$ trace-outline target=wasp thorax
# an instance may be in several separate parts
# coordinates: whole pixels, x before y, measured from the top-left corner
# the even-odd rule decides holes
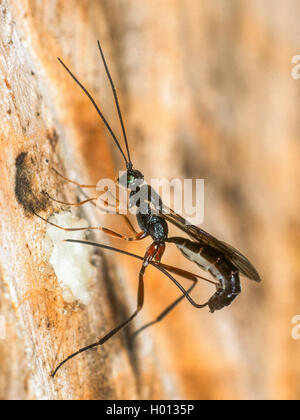
[[[144,181],[144,176],[140,171],[132,169],[128,169],[118,180],[118,183],[122,186],[131,190],[135,190],[138,186],[142,185]]]

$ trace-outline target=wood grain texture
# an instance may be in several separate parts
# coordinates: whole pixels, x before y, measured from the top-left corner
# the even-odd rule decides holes
[[[300,82],[291,78],[291,58],[300,53],[298,24],[300,9],[297,0],[273,0],[271,9],[269,0],[237,1],[149,0],[141,2],[130,0],[67,1],[1,0],[0,5],[0,266],[0,313],[7,319],[7,339],[0,342],[0,399],[203,398],[299,398],[300,341],[291,339],[292,317],[300,313],[299,292],[299,117]],[[101,39],[119,93],[135,167],[142,170],[148,182],[152,178],[205,178],[205,218],[203,228],[239,249],[252,260],[264,280],[260,286],[243,279],[243,293],[231,307],[212,315],[205,310],[197,311],[185,302],[162,323],[147,332],[131,346],[129,336],[134,326],[99,349],[78,357],[68,364],[54,381],[48,375],[57,361],[79,347],[93,341],[134,311],[139,264],[128,259],[102,252],[98,278],[93,282],[93,302],[86,307],[65,304],[55,276],[42,250],[45,225],[28,211],[31,207],[46,216],[61,208],[43,197],[41,190],[74,202],[79,191],[54,176],[46,160],[74,178],[87,182],[97,181],[102,177],[115,177],[123,163],[114,145],[87,99],[57,62],[56,57],[60,56],[93,93],[114,129],[120,133],[110,89],[97,50],[96,39]],[[146,305],[135,326],[153,318],[179,293],[168,281],[150,268],[146,278]],[[114,217],[99,217],[88,204],[80,212],[91,221],[126,232],[126,226]],[[164,261],[195,270],[170,246]],[[114,239],[113,244],[142,255],[148,242],[125,245]],[[211,290],[201,285],[194,296],[204,302]],[[100,237],[101,242],[109,243],[106,238]]]

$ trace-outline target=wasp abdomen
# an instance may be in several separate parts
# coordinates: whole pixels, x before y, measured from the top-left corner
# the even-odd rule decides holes
[[[230,305],[234,300],[241,292],[239,274],[236,270],[229,275],[224,275],[221,281],[220,280],[221,285],[220,289],[216,291],[216,292],[209,300],[208,305],[211,313],[212,313],[225,307]]]
[[[225,307],[230,305],[237,296],[241,293],[241,289],[239,276],[239,272],[235,266],[223,255],[216,249],[208,245],[197,242],[190,241],[189,239],[176,237],[177,238],[169,238],[168,241],[175,243],[184,256],[192,262],[196,263],[200,268],[206,270],[215,278],[219,281],[219,285],[215,294],[208,300],[208,305],[212,313]]]

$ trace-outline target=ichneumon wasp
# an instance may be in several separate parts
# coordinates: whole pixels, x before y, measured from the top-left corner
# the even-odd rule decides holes
[[[91,95],[59,57],[58,60],[73,79],[85,93],[93,105],[108,130],[120,152],[126,164],[126,170],[117,182],[120,187],[126,188],[129,193],[129,207],[135,207],[137,222],[140,228],[140,232],[136,232],[128,217],[123,215],[134,235],[130,237],[100,226],[83,228],[68,229],[48,221],[37,214],[43,220],[65,231],[74,230],[99,230],[110,236],[128,241],[138,241],[150,236],[153,242],[147,249],[143,257],[109,246],[88,241],[70,240],[66,242],[78,242],[124,254],[142,261],[139,277],[136,309],[131,316],[95,343],[82,348],[69,356],[56,367],[51,376],[54,377],[59,369],[68,361],[79,354],[103,344],[134,319],[143,307],[144,299],[144,276],[147,266],[151,265],[169,278],[181,290],[182,294],[177,300],[170,305],[153,321],[145,325],[135,332],[134,336],[149,326],[160,321],[183,299],[187,298],[192,305],[198,308],[208,307],[212,313],[231,304],[241,292],[239,273],[256,282],[261,282],[259,274],[249,260],[233,247],[217,239],[198,227],[190,224],[181,216],[165,206],[161,198],[153,188],[144,182],[144,174],[133,167],[125,128],[119,104],[117,93],[106,62],[100,42],[98,40],[98,46],[102,60],[113,94],[124,139],[126,150],[125,154],[114,132]],[[193,262],[203,270],[207,271],[215,278],[216,282],[211,281],[200,276],[173,266],[166,265],[161,262],[167,243],[173,243],[187,259]],[[204,304],[198,304],[191,298],[190,293],[196,285],[199,278],[208,281],[216,286],[216,291],[210,299]],[[172,237],[168,237],[168,223],[173,224],[189,237]],[[176,274],[193,282],[189,289],[185,289],[171,274]],[[95,203],[98,197],[90,198],[86,195],[86,200],[76,203],[67,203],[54,199],[53,200],[62,204],[78,206],[88,202]],[[83,185],[69,179],[53,168],[56,174],[82,188],[95,188],[97,185]],[[116,213],[120,215],[117,204]],[[139,199],[136,199],[138,193]]]

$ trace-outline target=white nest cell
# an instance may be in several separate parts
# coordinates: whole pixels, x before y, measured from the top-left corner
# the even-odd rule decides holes
[[[76,301],[86,305],[91,302],[91,293],[89,285],[92,278],[96,276],[96,269],[91,263],[91,247],[83,244],[64,242],[65,239],[84,240],[86,231],[76,231],[70,232],[62,230],[52,225],[47,224],[45,240],[45,251],[54,270],[59,283],[63,290],[63,298],[68,303]],[[71,214],[71,212],[66,211],[53,215],[47,220],[65,228],[74,228],[87,227],[88,223],[85,219],[81,219]]]

